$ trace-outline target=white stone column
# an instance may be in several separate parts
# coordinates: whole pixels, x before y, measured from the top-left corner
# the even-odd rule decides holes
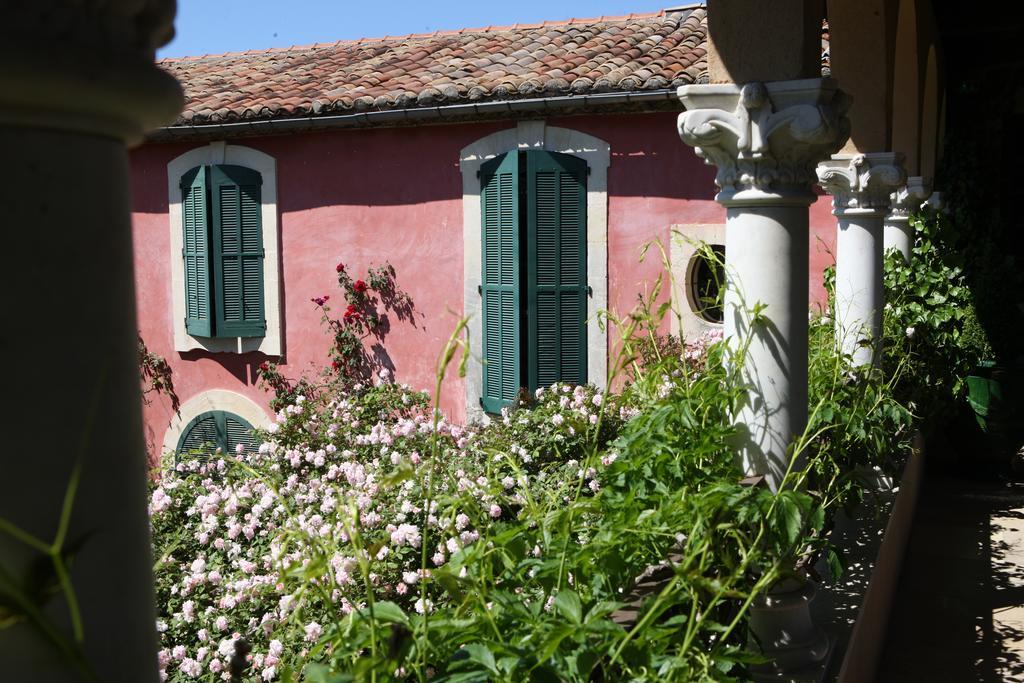
[[[884,304],[883,281],[883,220],[889,211],[890,195],[905,179],[901,153],[870,153],[854,155],[836,155],[818,166],[818,176],[821,184],[833,198],[833,212],[838,220],[834,315],[837,340],[843,353],[851,356],[855,365],[869,364],[875,356],[875,347],[881,335],[882,308]]]
[[[891,194],[890,199],[890,211],[885,218],[884,225],[883,250],[887,252],[891,249],[897,249],[909,263],[913,242],[912,230],[909,224],[909,216],[927,200],[930,194],[930,181],[920,176],[908,177],[906,184]]]
[[[5,4],[0,32],[0,135],[4,172],[0,188],[6,261],[0,277],[6,320],[0,340],[5,359],[4,450],[0,489],[0,518],[49,545],[55,541],[74,472],[79,472],[63,544],[74,601],[58,586],[48,555],[0,529],[0,597],[7,607],[25,599],[33,607],[7,612],[0,636],[0,679],[13,681],[58,683],[87,680],[156,682],[157,674],[152,565],[147,517],[146,458],[142,434],[130,214],[129,170],[126,145],[140,140],[144,131],[172,121],[183,103],[179,85],[153,63],[155,48],[173,36],[174,0],[94,1],[16,0]],[[31,587],[34,580],[41,585],[12,600],[11,582]],[[70,615],[80,614],[80,628]]]
[[[765,475],[770,486],[777,488],[788,466],[787,446],[807,425],[808,206],[814,200],[815,164],[840,148],[848,136],[849,122],[843,117],[850,102],[830,78],[762,83],[682,86],[678,95],[688,110],[678,117],[679,135],[708,163],[717,166],[718,201],[727,208],[726,247],[725,336],[743,364],[736,369],[750,393],[735,417],[738,430],[738,455],[747,474]]]

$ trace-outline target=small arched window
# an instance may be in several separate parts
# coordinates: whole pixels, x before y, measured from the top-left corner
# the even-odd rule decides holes
[[[254,452],[259,446],[253,435],[253,427],[249,422],[235,414],[224,411],[210,411],[196,416],[183,430],[176,449],[178,454],[208,459],[218,452],[225,453],[234,453],[240,443],[247,452]]]

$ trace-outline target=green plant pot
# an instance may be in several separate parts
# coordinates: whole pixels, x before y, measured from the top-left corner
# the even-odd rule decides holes
[[[968,403],[972,409],[978,424],[985,433],[991,433],[993,428],[998,428],[1003,412],[1003,388],[1001,384],[1002,370],[990,361],[983,361],[972,375],[966,377]]]

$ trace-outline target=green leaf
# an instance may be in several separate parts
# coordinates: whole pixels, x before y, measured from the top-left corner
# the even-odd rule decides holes
[[[434,571],[433,577],[436,582],[440,584],[449,595],[457,602],[461,602],[464,594],[458,579],[449,571],[444,569]]]
[[[826,555],[828,567],[833,580],[840,578],[845,570],[842,562],[840,558],[833,548],[829,548]]]
[[[406,481],[414,478],[415,474],[414,469],[409,465],[405,463],[383,478],[382,483],[385,488],[392,488]]]
[[[347,683],[355,679],[351,674],[332,674],[330,668],[325,665],[317,663],[311,663],[306,665],[303,671],[304,680],[308,683]]]
[[[408,626],[409,622],[407,616],[397,604],[389,601],[375,602],[372,610],[374,618],[379,621],[387,623],[396,623]],[[368,616],[371,611],[368,606],[365,611]]]
[[[495,675],[499,674],[493,653],[485,645],[478,643],[473,643],[465,646],[463,649],[468,655],[470,660],[478,663],[485,667],[490,672]]]
[[[784,494],[780,494],[778,501],[778,508],[785,530],[787,545],[793,545],[799,537],[801,531],[802,525],[800,510],[792,499]]]
[[[554,606],[558,612],[575,624],[580,624],[582,621],[582,606],[581,601],[577,593],[571,590],[566,589],[559,592],[554,601]]]
[[[577,631],[576,627],[568,624],[561,624],[553,629],[544,640],[538,651],[537,657],[538,663],[542,663],[551,658],[562,641]]]

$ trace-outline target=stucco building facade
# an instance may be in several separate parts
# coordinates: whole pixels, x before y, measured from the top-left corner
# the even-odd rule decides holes
[[[713,200],[714,169],[680,143],[674,127],[680,101],[661,95],[678,83],[699,81],[704,73],[703,8],[655,14],[585,20],[525,28],[507,27],[385,40],[387,48],[404,55],[426,45],[433,51],[398,77],[408,80],[434,73],[449,52],[474,49],[478,60],[502,61],[510,43],[525,43],[520,74],[513,67],[478,105],[466,106],[457,94],[423,122],[359,116],[352,112],[295,126],[272,125],[296,117],[264,110],[255,127],[243,118],[265,104],[256,94],[212,112],[229,83],[211,84],[211,77],[251,69],[242,79],[256,90],[290,68],[297,75],[299,56],[345,52],[357,69],[363,68],[351,44],[164,62],[183,83],[189,101],[185,116],[132,152],[133,225],[140,333],[150,349],[168,360],[182,408],[178,414],[159,396],[144,409],[145,431],[151,460],[178,445],[188,424],[207,410],[243,411],[252,425],[266,423],[268,395],[255,383],[255,369],[266,360],[277,362],[288,377],[314,372],[325,364],[330,342],[311,297],[339,294],[334,269],[339,261],[354,273],[387,261],[395,267],[397,285],[412,298],[412,320],[392,319],[377,352],[398,380],[421,390],[432,386],[437,357],[460,316],[467,316],[475,359],[466,378],[448,377],[443,390],[442,407],[455,420],[477,419],[483,414],[481,254],[481,165],[512,150],[542,150],[574,156],[586,163],[586,251],[585,380],[603,386],[616,333],[597,324],[599,311],[626,315],[661,276],[665,280],[662,299],[669,297],[668,272],[655,249],[642,258],[645,245],[658,240],[675,260],[677,310],[702,329],[719,323],[701,321],[687,290],[692,252],[687,239],[724,245],[725,210]],[[181,174],[202,164],[261,166],[265,331],[254,337],[215,339],[189,334],[183,319]],[[527,99],[507,88],[573,64],[571,52],[554,68],[542,44],[553,36],[585,48],[597,70],[632,59],[618,74],[617,88],[630,88],[631,100],[589,90],[566,97],[543,90]],[[832,261],[836,227],[828,198],[822,195],[811,209],[809,303],[824,303],[821,270]],[[411,112],[416,102],[397,100],[376,113]],[[365,72],[344,87],[356,91],[374,81]],[[486,83],[486,76],[467,75],[456,83]],[[652,64],[660,64],[674,79],[656,78]],[[666,316],[664,332],[680,332],[673,316]],[[495,112],[492,107],[512,102],[521,108]],[[253,66],[269,59],[275,69]],[[646,69],[647,82],[633,77]]]

